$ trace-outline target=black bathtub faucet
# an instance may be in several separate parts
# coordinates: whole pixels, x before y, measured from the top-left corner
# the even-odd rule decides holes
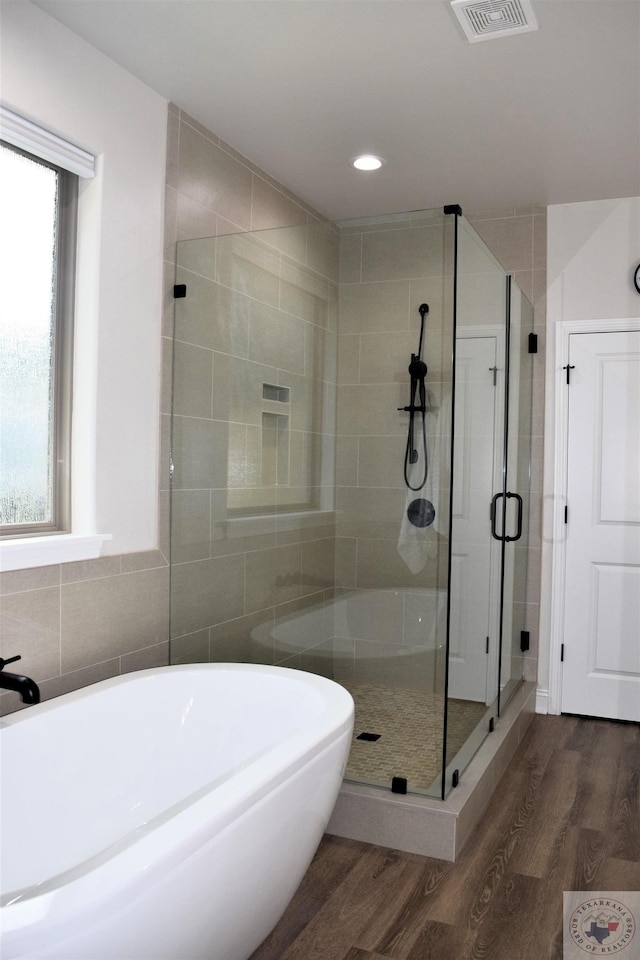
[[[40,692],[38,686],[32,679],[22,675],[5,672],[4,667],[8,664],[21,659],[20,654],[7,659],[0,658],[0,688],[14,691],[19,693],[23,702],[27,704],[36,704],[40,702]]]

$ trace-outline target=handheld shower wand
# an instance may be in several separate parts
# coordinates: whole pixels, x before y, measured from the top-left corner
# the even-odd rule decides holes
[[[423,488],[426,482],[428,471],[426,433],[426,395],[425,380],[427,373],[427,366],[421,358],[424,332],[425,318],[429,311],[428,304],[424,303],[418,308],[421,319],[421,326],[418,353],[411,355],[411,360],[408,369],[410,376],[410,405],[398,409],[409,413],[409,424],[404,466],[404,476],[407,487],[412,490],[419,490]],[[421,481],[416,485],[412,484],[409,477],[409,466],[419,462],[419,452],[415,444],[415,413],[422,414],[422,449],[424,462]]]

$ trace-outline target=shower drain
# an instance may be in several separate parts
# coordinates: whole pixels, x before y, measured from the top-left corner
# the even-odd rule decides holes
[[[382,735],[373,733],[368,732],[361,732],[355,739],[362,740],[372,742],[379,740]]]

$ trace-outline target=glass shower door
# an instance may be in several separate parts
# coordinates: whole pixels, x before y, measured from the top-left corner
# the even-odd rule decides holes
[[[508,373],[506,407],[504,494],[496,508],[493,519],[494,535],[499,538],[502,556],[501,644],[499,696],[499,713],[503,710],[524,677],[524,654],[528,648],[528,640],[526,611],[529,545],[530,472],[532,423],[533,357],[531,335],[533,331],[533,308],[513,279],[508,277]]]
[[[527,645],[526,620],[532,372],[529,335],[532,329],[533,309],[469,223],[457,215],[454,456],[452,498],[451,568],[447,719],[447,759],[443,793],[447,793],[490,730],[523,678],[524,651]],[[458,751],[454,737],[456,714],[469,703],[477,704],[479,722]]]
[[[171,488],[171,662],[238,661],[291,666],[333,676],[333,647],[329,612],[335,580],[335,410],[338,238],[335,227],[314,221],[302,226],[182,241],[177,245],[176,282],[184,294],[175,302],[171,442],[174,467]]]
[[[497,713],[500,661],[501,548],[491,535],[490,506],[495,491],[502,488],[505,414],[506,338],[506,283],[503,269],[468,222],[457,215],[454,454],[452,493],[451,567],[450,587],[451,605],[449,640],[447,717],[447,762],[443,790],[447,793],[489,732],[489,719]],[[461,713],[475,711],[476,722],[461,745],[455,739],[456,717]]]

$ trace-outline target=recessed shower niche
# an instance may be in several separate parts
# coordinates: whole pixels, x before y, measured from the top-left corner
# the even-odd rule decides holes
[[[288,486],[290,474],[290,408],[291,404],[290,389],[270,384],[263,384],[263,403],[260,458],[262,466],[262,486],[268,488],[278,485]]]
[[[405,782],[409,795],[442,800],[450,794],[522,682],[525,635],[531,396],[531,307],[456,207],[354,221],[318,223],[178,243],[175,282],[186,284],[187,297],[176,301],[172,424],[171,659],[274,663],[328,675],[349,689],[356,701],[356,729],[346,779],[391,796],[392,783]],[[356,739],[373,730],[378,739]]]

